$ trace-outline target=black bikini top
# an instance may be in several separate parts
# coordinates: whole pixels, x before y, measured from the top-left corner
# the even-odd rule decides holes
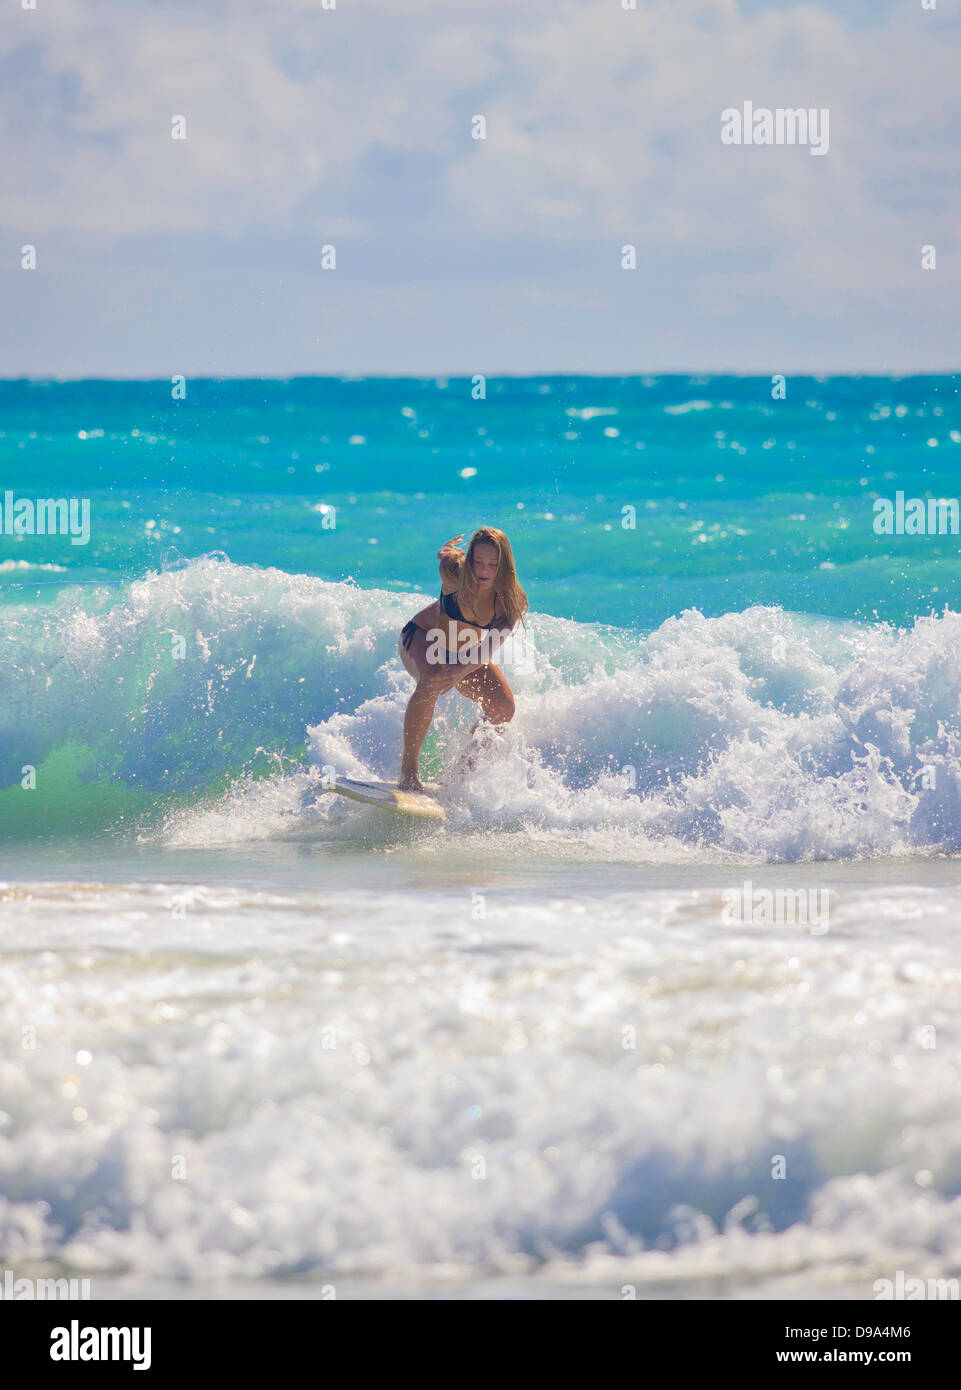
[[[466,619],[462,612],[455,592],[445,594],[441,592],[440,601],[442,609],[447,616],[455,620],[467,623],[485,630],[497,628],[503,628],[506,624],[506,620],[502,615],[499,620],[496,611],[489,623],[482,624]]]

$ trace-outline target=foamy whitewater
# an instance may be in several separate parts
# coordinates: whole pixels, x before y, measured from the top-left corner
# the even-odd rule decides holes
[[[444,825],[417,825],[322,793],[323,770],[392,779],[410,682],[396,656],[398,627],[427,598],[207,559],[112,590],[62,591],[50,603],[3,610],[4,886],[0,891],[0,1249],[6,1268],[91,1275],[94,1293],[219,1290],[416,1294],[637,1296],[872,1297],[874,1279],[961,1273],[960,879],[961,615],[948,611],[905,628],[808,618],[762,606],[712,619],[688,610],[647,634],[535,614],[508,670],[519,712],[503,742],[472,745],[473,708],[458,695],[441,702],[424,769],[441,775],[474,746],[474,770],[446,780]],[[831,890],[830,931],[724,918],[724,893],[754,887]],[[18,772],[28,760],[60,788],[36,824]],[[171,634],[187,636],[185,660],[171,658]]]

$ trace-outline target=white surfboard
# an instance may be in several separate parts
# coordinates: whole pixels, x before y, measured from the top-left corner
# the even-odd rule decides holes
[[[351,799],[408,816],[430,819],[444,819],[445,809],[436,798],[437,786],[430,784],[426,785],[424,792],[401,790],[396,784],[357,781],[338,776],[335,782],[327,789]]]

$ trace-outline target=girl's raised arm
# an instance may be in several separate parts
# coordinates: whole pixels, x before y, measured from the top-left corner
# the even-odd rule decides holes
[[[465,553],[458,547],[457,542],[463,539],[463,533],[447,541],[437,553],[443,592],[448,594],[457,586],[462,568],[466,559]]]

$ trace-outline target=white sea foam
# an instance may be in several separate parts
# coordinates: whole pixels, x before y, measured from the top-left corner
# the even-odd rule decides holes
[[[617,407],[566,407],[566,414],[572,418],[588,421],[594,418],[616,415],[620,412]]]
[[[519,663],[505,664],[518,709],[502,745],[479,752],[468,777],[453,772],[468,746],[478,709],[458,693],[440,698],[423,770],[448,785],[449,829],[580,837],[582,845],[630,844],[629,857],[740,856],[771,861],[955,851],[961,848],[961,615],[947,611],[904,630],[815,619],[760,607],[711,619],[689,610],[647,635],[531,614]],[[353,777],[396,778],[410,678],[397,659],[397,632],[424,597],[208,562],[133,583],[120,602],[105,590],[65,593],[51,607],[4,609],[0,680],[4,725],[0,772],[9,787],[19,784],[25,756],[37,767],[64,744],[80,764],[72,794],[98,806],[107,785],[129,825],[154,797],[166,797],[168,835],[178,843],[287,835],[302,814],[331,818],[330,808],[312,811],[309,782],[326,765]]]
[[[66,567],[50,562],[32,562],[21,559],[17,560],[9,558],[0,561],[0,572],[32,570],[38,570],[51,572],[66,573]]]
[[[458,824],[634,834],[642,851],[675,855],[684,848],[786,861],[961,848],[961,616],[922,619],[909,631],[819,622],[761,608],[712,620],[690,611],[630,645],[606,642],[598,632],[545,616],[531,619],[535,669],[511,675],[518,712],[502,745],[477,757],[472,775],[453,779],[449,799]],[[409,681],[387,668],[384,693],[310,729],[311,757],[359,776],[393,777]],[[442,763],[453,763],[464,750],[474,712],[467,701],[453,695],[440,703],[435,723]]]
[[[308,886],[238,887],[149,882],[124,886],[24,883],[0,890],[0,1024],[9,1044],[0,1063],[0,1253],[8,1268],[57,1268],[143,1280],[377,1279],[394,1290],[419,1277],[538,1277],[592,1282],[616,1297],[625,1281],[653,1290],[712,1277],[724,1289],[794,1277],[809,1297],[845,1280],[870,1298],[872,1281],[905,1267],[925,1276],[957,1274],[961,1257],[961,1112],[954,1078],[960,1035],[955,937],[961,923],[961,891],[844,886],[828,937],[793,928],[723,927],[719,886],[624,893],[504,890],[477,868],[484,912],[466,888],[378,891]],[[921,1026],[934,1030],[935,1046],[918,1041]]]

